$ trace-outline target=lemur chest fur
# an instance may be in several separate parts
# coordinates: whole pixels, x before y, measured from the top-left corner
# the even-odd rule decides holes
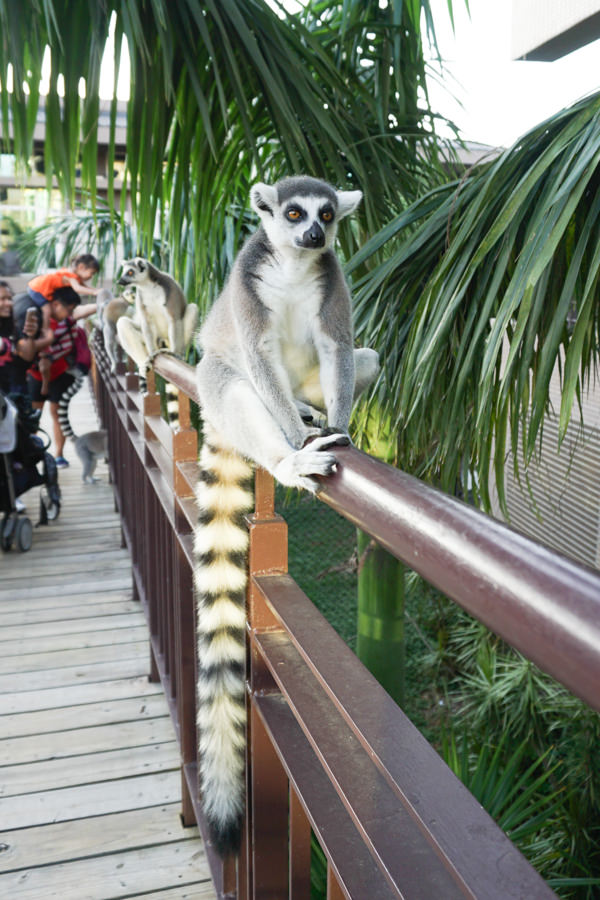
[[[278,260],[278,265],[264,265],[261,270],[260,299],[270,312],[271,339],[280,355],[281,361],[289,372],[301,375],[305,370],[314,366],[317,358],[315,343],[315,330],[323,298],[322,276],[317,260],[301,261]]]
[[[150,280],[138,286],[138,295],[139,301],[147,317],[150,321],[154,321],[166,324],[168,320],[166,309],[166,297],[164,288],[160,285]]]

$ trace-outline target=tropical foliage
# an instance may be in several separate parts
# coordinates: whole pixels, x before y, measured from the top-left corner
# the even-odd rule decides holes
[[[303,171],[326,177],[342,186],[356,184],[366,188],[361,229],[341,235],[348,251],[430,184],[439,157],[425,91],[425,66],[421,46],[421,13],[431,29],[429,0],[380,4],[377,0],[346,0],[342,3],[312,1],[296,16],[275,10],[261,0],[166,0],[133,4],[123,0],[72,2],[68,0],[33,0],[28,4],[0,4],[0,82],[14,87],[0,92],[3,134],[14,133],[14,152],[25,161],[31,154],[45,46],[50,48],[49,92],[45,100],[48,139],[44,148],[47,179],[55,175],[72,206],[76,200],[75,171],[80,166],[82,183],[95,206],[96,190],[98,94],[102,57],[113,13],[115,68],[119,72],[123,36],[129,47],[132,93],[128,106],[125,184],[129,185],[133,216],[142,253],[157,234],[170,245],[173,270],[204,306],[219,287],[221,271],[214,272],[224,236],[234,248],[239,240],[250,181]],[[108,205],[115,206],[113,175],[114,149],[110,147]],[[114,136],[117,106],[111,102],[111,128]]]
[[[383,227],[351,260],[350,271],[357,271],[381,250],[385,258],[356,281],[357,311],[360,334],[381,349],[384,374],[374,393],[378,411],[389,433],[398,435],[398,459],[405,469],[436,479],[451,492],[461,483],[465,494],[468,474],[477,473],[472,485],[485,504],[489,506],[488,475],[493,461],[501,501],[506,450],[522,441],[525,460],[531,457],[541,433],[552,372],[560,364],[563,378],[560,430],[563,436],[579,391],[598,363],[600,324],[598,285],[600,266],[600,97],[597,93],[538,126],[494,160],[469,171],[462,178],[433,189]]]
[[[453,770],[563,899],[594,900],[600,889],[600,716],[449,600],[424,584],[414,583],[407,593],[407,633],[409,637],[410,663],[407,677],[408,710]]]

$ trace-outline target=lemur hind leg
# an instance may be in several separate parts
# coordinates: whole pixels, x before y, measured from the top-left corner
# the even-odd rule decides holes
[[[325,405],[319,375],[319,369],[316,365],[308,377],[296,392],[295,402],[303,419],[308,422],[312,419],[315,425],[322,426],[325,422],[323,415],[314,415],[324,413]],[[379,371],[379,356],[377,352],[368,348],[354,349],[355,382],[354,397],[355,402],[359,396],[375,379]]]
[[[123,317],[117,321],[117,331],[119,342],[125,351],[133,360],[139,369],[140,373],[144,372],[151,351],[147,347],[145,339],[139,327],[130,319]]]
[[[278,422],[264,404],[249,381],[233,372],[227,365],[206,355],[197,367],[198,383],[204,397],[203,414],[220,436],[227,434],[227,445],[245,457],[253,460],[270,472],[284,485],[302,488],[314,493],[320,485],[312,476],[324,476],[332,473],[336,464],[336,457],[328,449],[339,443],[349,443],[346,435],[335,435],[319,436],[319,429],[305,427],[304,438],[316,438],[306,446],[293,446]]]
[[[198,307],[194,303],[189,303],[186,307],[183,319],[183,330],[184,350],[188,348],[194,338],[197,328],[199,313]]]
[[[169,319],[168,328],[168,337],[169,349],[178,356],[183,358],[185,351],[184,328],[182,319]]]

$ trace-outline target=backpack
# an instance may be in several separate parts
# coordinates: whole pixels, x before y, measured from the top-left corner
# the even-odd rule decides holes
[[[89,373],[91,366],[91,353],[88,343],[87,336],[83,328],[77,325],[71,325],[71,335],[73,342],[73,351],[74,355],[73,364],[84,376]]]

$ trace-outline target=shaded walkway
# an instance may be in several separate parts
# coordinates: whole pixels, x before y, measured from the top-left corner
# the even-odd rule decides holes
[[[160,684],[149,683],[149,637],[140,605],[131,600],[130,560],[123,548],[106,465],[99,464],[100,484],[82,485],[80,464],[69,441],[65,451],[72,467],[59,473],[64,505],[58,520],[35,530],[30,552],[0,554],[0,863],[0,896],[20,900],[60,897],[64,900],[110,900],[135,896],[168,900],[215,897],[197,828],[182,828],[179,818],[181,782],[178,747]],[[87,383],[71,403],[72,424],[78,433],[98,428]],[[31,520],[37,522],[39,488],[24,496]]]

